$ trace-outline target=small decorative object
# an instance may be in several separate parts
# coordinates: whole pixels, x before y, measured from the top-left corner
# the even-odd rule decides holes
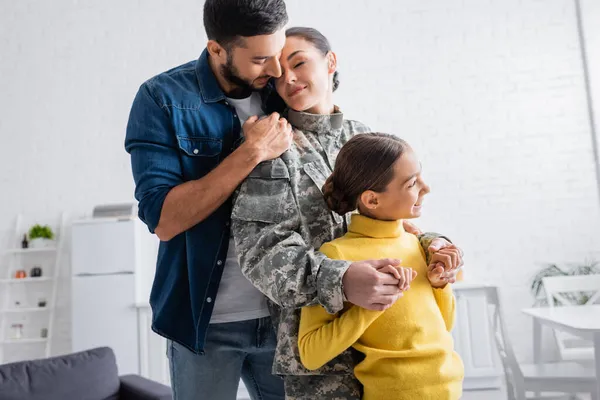
[[[41,267],[36,266],[31,269],[30,276],[33,277],[41,277],[42,275],[42,271]]]
[[[27,239],[27,235],[25,234],[24,234],[22,242],[22,248],[25,249],[29,247],[29,243]]]
[[[572,266],[569,268],[562,267],[562,268],[555,264],[550,264],[539,270],[532,280],[530,287],[530,291],[534,298],[534,306],[547,306],[546,298],[544,295],[542,278],[556,276],[574,276],[600,274],[600,264],[594,261],[586,261],[586,262]],[[589,300],[591,293],[578,293],[564,294],[564,297],[576,304],[585,304]]]
[[[46,328],[42,328],[40,332],[41,338],[47,338],[48,334],[48,329]]]
[[[14,324],[11,326],[12,334],[12,338],[15,339],[21,339],[23,335],[23,325],[21,324]]]
[[[38,248],[51,247],[54,238],[54,234],[51,228],[47,225],[43,226],[37,224],[30,228],[29,235],[30,242],[29,243],[30,247],[34,248]]]
[[[15,273],[15,278],[17,279],[21,279],[26,278],[27,274],[25,270],[17,270]]]
[[[42,308],[46,306],[47,303],[45,299],[41,299],[39,300],[38,301],[38,307]]]

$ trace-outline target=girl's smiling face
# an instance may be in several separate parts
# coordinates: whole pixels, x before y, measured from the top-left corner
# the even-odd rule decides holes
[[[382,193],[369,190],[362,193],[359,200],[359,211],[364,214],[373,218],[383,220],[393,220],[417,218],[421,215],[421,210],[424,196],[430,192],[430,188],[424,181],[421,175],[422,169],[421,165],[416,155],[412,149],[408,147],[394,164],[393,169],[394,173],[393,178]]]

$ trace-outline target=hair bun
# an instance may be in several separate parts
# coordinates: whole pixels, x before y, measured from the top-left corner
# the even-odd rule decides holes
[[[349,201],[344,196],[343,192],[336,190],[335,186],[331,175],[326,181],[322,189],[324,198],[329,208],[333,211],[342,216],[349,212],[354,210],[356,207],[351,205]]]

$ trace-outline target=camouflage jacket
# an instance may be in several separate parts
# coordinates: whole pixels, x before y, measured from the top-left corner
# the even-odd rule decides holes
[[[318,370],[309,372],[301,363],[297,346],[300,308],[318,302],[332,314],[342,310],[344,301],[342,278],[351,262],[329,259],[316,250],[324,243],[343,235],[349,221],[329,210],[323,198],[321,189],[332,170],[339,150],[354,135],[370,131],[366,125],[356,121],[344,120],[341,112],[328,115],[315,115],[289,110],[287,118],[294,128],[294,144],[280,158],[259,164],[241,185],[232,212],[232,231],[242,271],[247,278],[278,307],[271,307],[273,322],[277,330],[277,346],[273,373],[290,375],[352,374],[354,363],[353,354],[348,350]],[[421,237],[421,244],[426,249],[436,234],[426,234]]]

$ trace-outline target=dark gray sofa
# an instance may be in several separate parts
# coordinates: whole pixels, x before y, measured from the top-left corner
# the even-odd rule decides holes
[[[0,365],[0,400],[168,400],[172,399],[171,391],[169,387],[136,375],[119,376],[114,353],[110,348],[104,347],[52,358]]]

